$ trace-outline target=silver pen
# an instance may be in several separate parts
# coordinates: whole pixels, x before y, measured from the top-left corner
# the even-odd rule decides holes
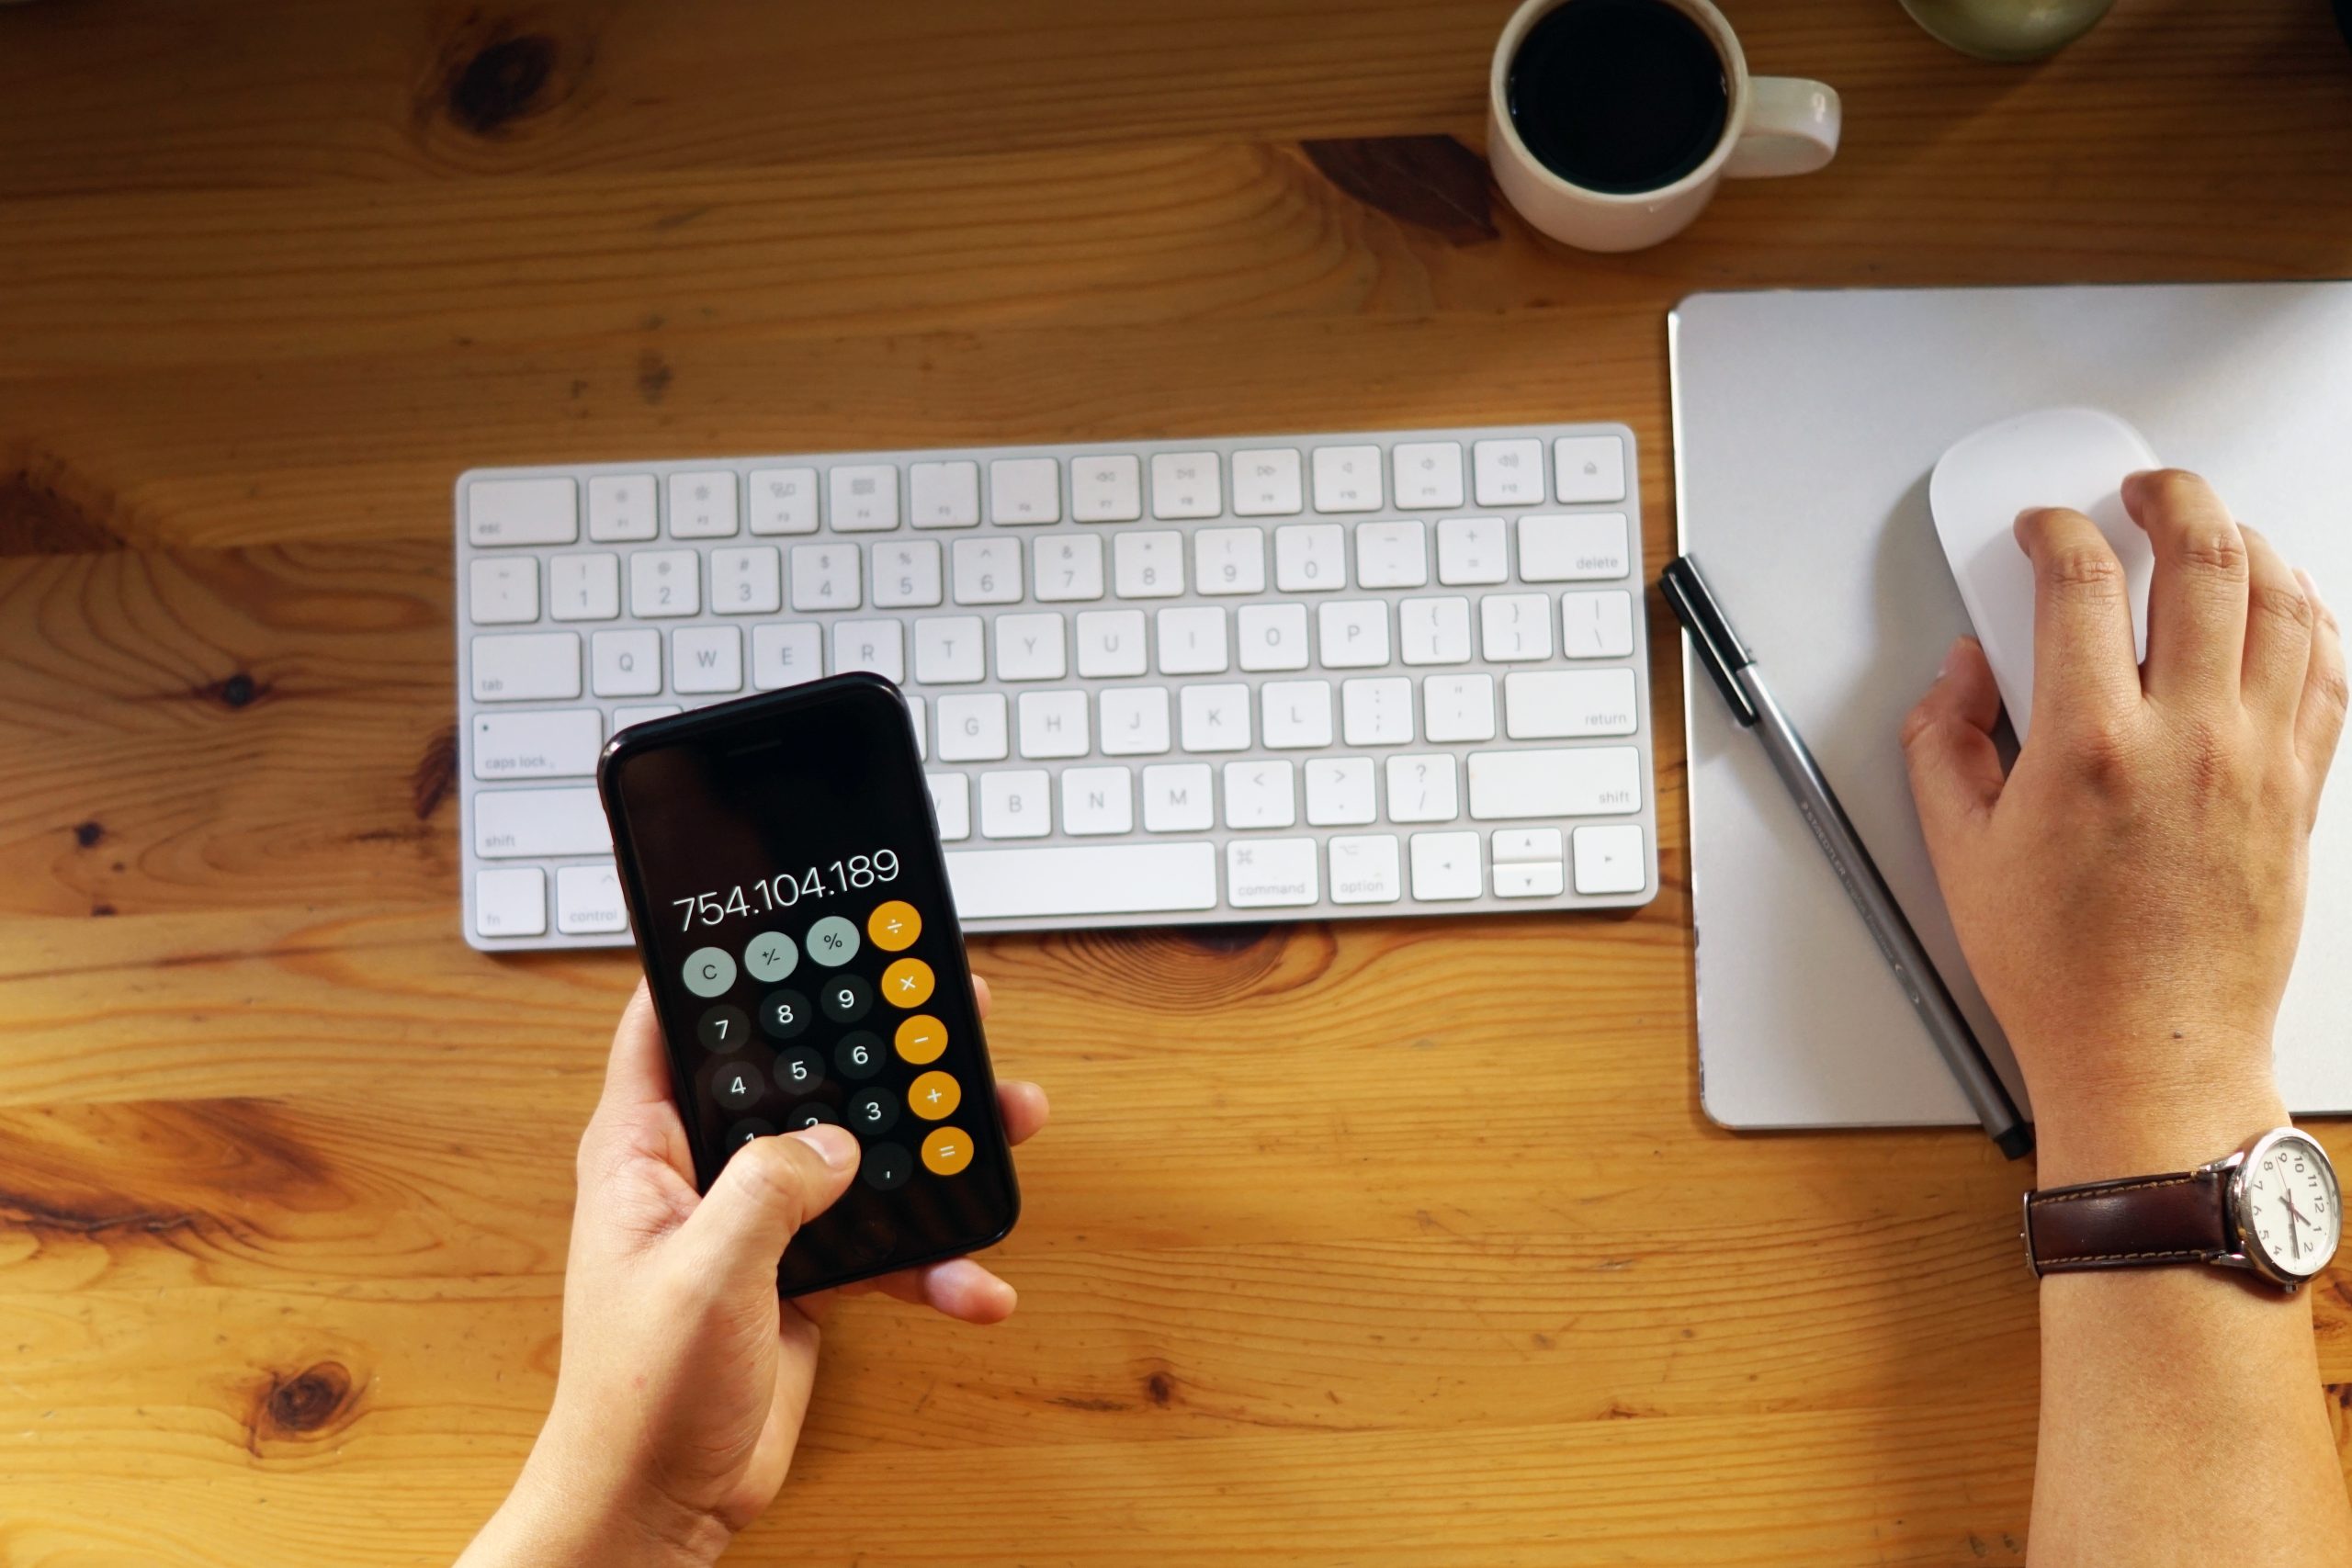
[[[2032,1152],[2033,1135],[1930,960],[1800,735],[1770,695],[1692,558],[1686,555],[1670,561],[1661,573],[1660,589],[1738,724],[1756,733],[1814,838],[1853,903],[1922,1024],[1986,1132],[2012,1160]]]

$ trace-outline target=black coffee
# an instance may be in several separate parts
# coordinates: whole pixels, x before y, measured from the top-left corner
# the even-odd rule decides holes
[[[1516,131],[1539,161],[1569,183],[1603,193],[1632,194],[1665,187],[1696,169],[1720,143],[1729,114],[1729,85],[1724,62],[1708,35],[1688,14],[1663,0],[1569,0],[1540,19],[1520,44],[1507,78],[1507,105]]]

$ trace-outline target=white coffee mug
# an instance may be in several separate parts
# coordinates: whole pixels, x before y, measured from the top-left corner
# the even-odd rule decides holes
[[[1724,64],[1730,90],[1724,134],[1707,157],[1687,175],[1659,188],[1630,194],[1605,193],[1572,183],[1542,163],[1521,138],[1509,114],[1509,78],[1513,60],[1531,28],[1544,16],[1571,0],[1525,0],[1502,32],[1493,57],[1489,87],[1488,157],[1498,186],[1514,209],[1535,229],[1568,245],[1600,252],[1630,251],[1657,244],[1685,229],[1707,205],[1721,180],[1808,174],[1826,164],[1837,152],[1841,124],[1840,99],[1833,87],[1807,79],[1750,76],[1741,48],[1728,21],[1710,0],[1661,0],[1684,13],[1705,32]]]

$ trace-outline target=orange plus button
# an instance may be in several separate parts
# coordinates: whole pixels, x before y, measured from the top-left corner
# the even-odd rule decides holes
[[[928,964],[917,958],[906,957],[895,961],[887,967],[882,977],[881,991],[883,999],[891,1005],[902,1009],[912,1009],[931,998],[934,986],[933,973]]]
[[[965,1134],[954,1126],[942,1126],[933,1131],[925,1139],[922,1147],[922,1156],[925,1167],[934,1174],[944,1177],[956,1175],[967,1168],[972,1156],[971,1139]]]
[[[899,1026],[895,1034],[895,1046],[901,1058],[914,1065],[926,1065],[939,1058],[947,1042],[947,1032],[943,1021],[930,1015],[918,1013],[906,1019]]]
[[[956,1080],[945,1071],[933,1070],[918,1076],[908,1089],[909,1107],[920,1117],[927,1121],[939,1121],[953,1113],[960,1104],[961,1089]]]
[[[868,918],[867,935],[875,946],[885,951],[899,952],[910,947],[921,934],[922,921],[918,911],[908,902],[891,899],[876,907]]]

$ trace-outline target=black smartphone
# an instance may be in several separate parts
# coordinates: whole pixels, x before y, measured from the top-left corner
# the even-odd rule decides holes
[[[700,1189],[707,1190],[731,1153],[755,1138],[831,1122],[861,1139],[862,1167],[843,1198],[797,1235],[779,1267],[779,1290],[794,1295],[969,1252],[1003,1239],[1018,1218],[1018,1189],[910,712],[896,686],[875,675],[849,674],[628,727],[605,748],[598,778],[635,933],[665,1038]]]

